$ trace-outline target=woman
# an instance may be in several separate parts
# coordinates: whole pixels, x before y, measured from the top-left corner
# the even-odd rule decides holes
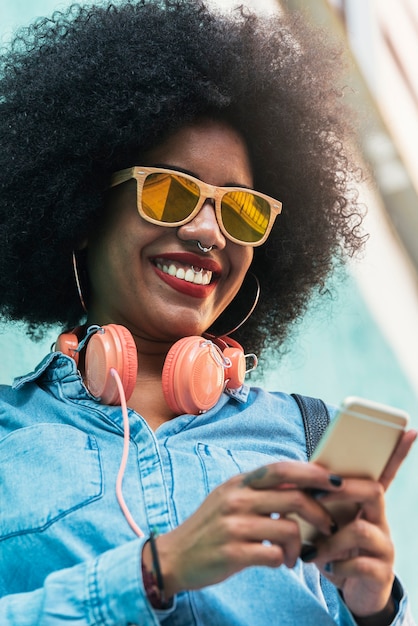
[[[361,246],[361,212],[349,185],[355,170],[345,150],[346,115],[338,99],[334,79],[335,55],[304,25],[284,17],[264,21],[242,11],[224,18],[192,0],[164,3],[149,1],[70,9],[19,34],[2,61],[1,132],[1,287],[3,316],[27,321],[33,334],[58,321],[66,331],[35,372],[2,389],[1,404],[2,511],[0,576],[2,624],[59,624],[68,620],[84,624],[411,624],[406,593],[392,571],[394,557],[382,495],[413,442],[414,432],[405,434],[380,483],[333,476],[316,464],[308,464],[303,423],[296,401],[284,393],[271,394],[242,384],[242,353],[227,333],[240,325],[233,337],[259,354],[268,347],[278,348],[315,289],[321,286],[336,260]],[[320,501],[337,497],[361,504],[362,517],[339,529]],[[323,538],[302,562],[299,528],[289,515],[294,512],[317,527]],[[260,300],[244,325],[254,299],[250,281],[261,286]],[[204,371],[193,379],[204,350]]]

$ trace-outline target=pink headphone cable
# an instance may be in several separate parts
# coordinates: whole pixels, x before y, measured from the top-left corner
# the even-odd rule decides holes
[[[123,418],[123,451],[121,460],[116,481],[116,496],[120,507],[128,523],[134,532],[140,537],[144,536],[144,533],[136,523],[125,501],[122,490],[122,484],[128,458],[130,433],[129,422],[126,398],[124,390],[120,376],[115,368],[111,368],[110,372],[114,378],[118,388],[120,399]]]

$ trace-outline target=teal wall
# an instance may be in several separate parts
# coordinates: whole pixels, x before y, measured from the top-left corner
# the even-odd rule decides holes
[[[348,275],[343,282],[334,280],[332,288],[333,298],[324,297],[313,306],[303,322],[297,327],[289,346],[289,353],[280,359],[272,357],[270,371],[264,374],[261,380],[268,388],[319,396],[337,405],[346,395],[357,395],[401,407],[410,413],[412,425],[418,429],[418,398],[407,379],[391,348],[377,327],[353,279]],[[388,514],[397,551],[396,569],[408,588],[412,599],[414,615],[418,621],[418,585],[415,573],[415,559],[418,554],[418,535],[415,531],[415,523],[418,517],[418,445],[410,455],[388,493]],[[38,344],[31,342],[17,325],[8,325],[0,331],[0,383],[10,383],[14,376],[30,371],[50,347],[58,331],[50,332],[43,342]],[[26,23],[35,16],[46,15],[54,8],[62,8],[63,4],[52,0],[33,0],[30,4],[23,0],[3,0],[0,6],[0,30],[8,35],[16,25]]]
[[[356,395],[403,408],[409,412],[412,426],[418,429],[418,397],[403,372],[392,350],[379,330],[368,309],[354,280],[348,276],[344,282],[334,282],[333,298],[317,303],[305,318],[291,344],[289,354],[265,377],[265,383],[269,389],[280,388],[290,392],[296,391],[320,397],[338,405],[347,395]],[[408,457],[387,494],[387,510],[396,549],[396,570],[407,586],[412,600],[415,618],[418,622],[418,586],[414,556],[418,556],[418,538],[415,525],[418,518],[418,443]]]

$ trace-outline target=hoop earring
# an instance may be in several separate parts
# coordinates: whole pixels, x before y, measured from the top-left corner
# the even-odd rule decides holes
[[[81,287],[81,283],[78,270],[77,261],[76,255],[74,249],[72,252],[72,261],[75,280],[75,281],[80,302],[84,312],[87,313],[87,309],[83,296]]]
[[[214,332],[210,329],[206,332],[211,335],[215,335],[221,337],[228,337],[234,333],[245,324],[250,317],[254,311],[259,301],[261,290],[260,283],[257,277],[253,272],[249,272],[247,275],[252,277],[256,284],[256,291],[253,302],[248,312],[242,320],[230,330],[227,332]]]
[[[228,336],[232,334],[238,330],[242,326],[243,326],[250,317],[254,311],[258,303],[260,296],[261,290],[260,283],[257,277],[253,272],[248,273],[253,277],[256,283],[256,292],[255,296],[254,301],[249,311],[242,321],[231,330],[224,334],[223,336]]]

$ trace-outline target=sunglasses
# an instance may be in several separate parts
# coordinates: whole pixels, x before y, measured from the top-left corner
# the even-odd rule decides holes
[[[112,175],[110,187],[114,187],[134,178],[137,182],[137,207],[140,217],[153,224],[170,227],[178,227],[191,221],[198,213],[207,199],[213,199],[215,203],[215,212],[220,229],[227,238],[237,244],[247,246],[259,246],[267,239],[277,215],[281,212],[282,203],[264,194],[242,187],[220,187],[207,184],[190,175],[166,168],[134,166],[117,172]]]

